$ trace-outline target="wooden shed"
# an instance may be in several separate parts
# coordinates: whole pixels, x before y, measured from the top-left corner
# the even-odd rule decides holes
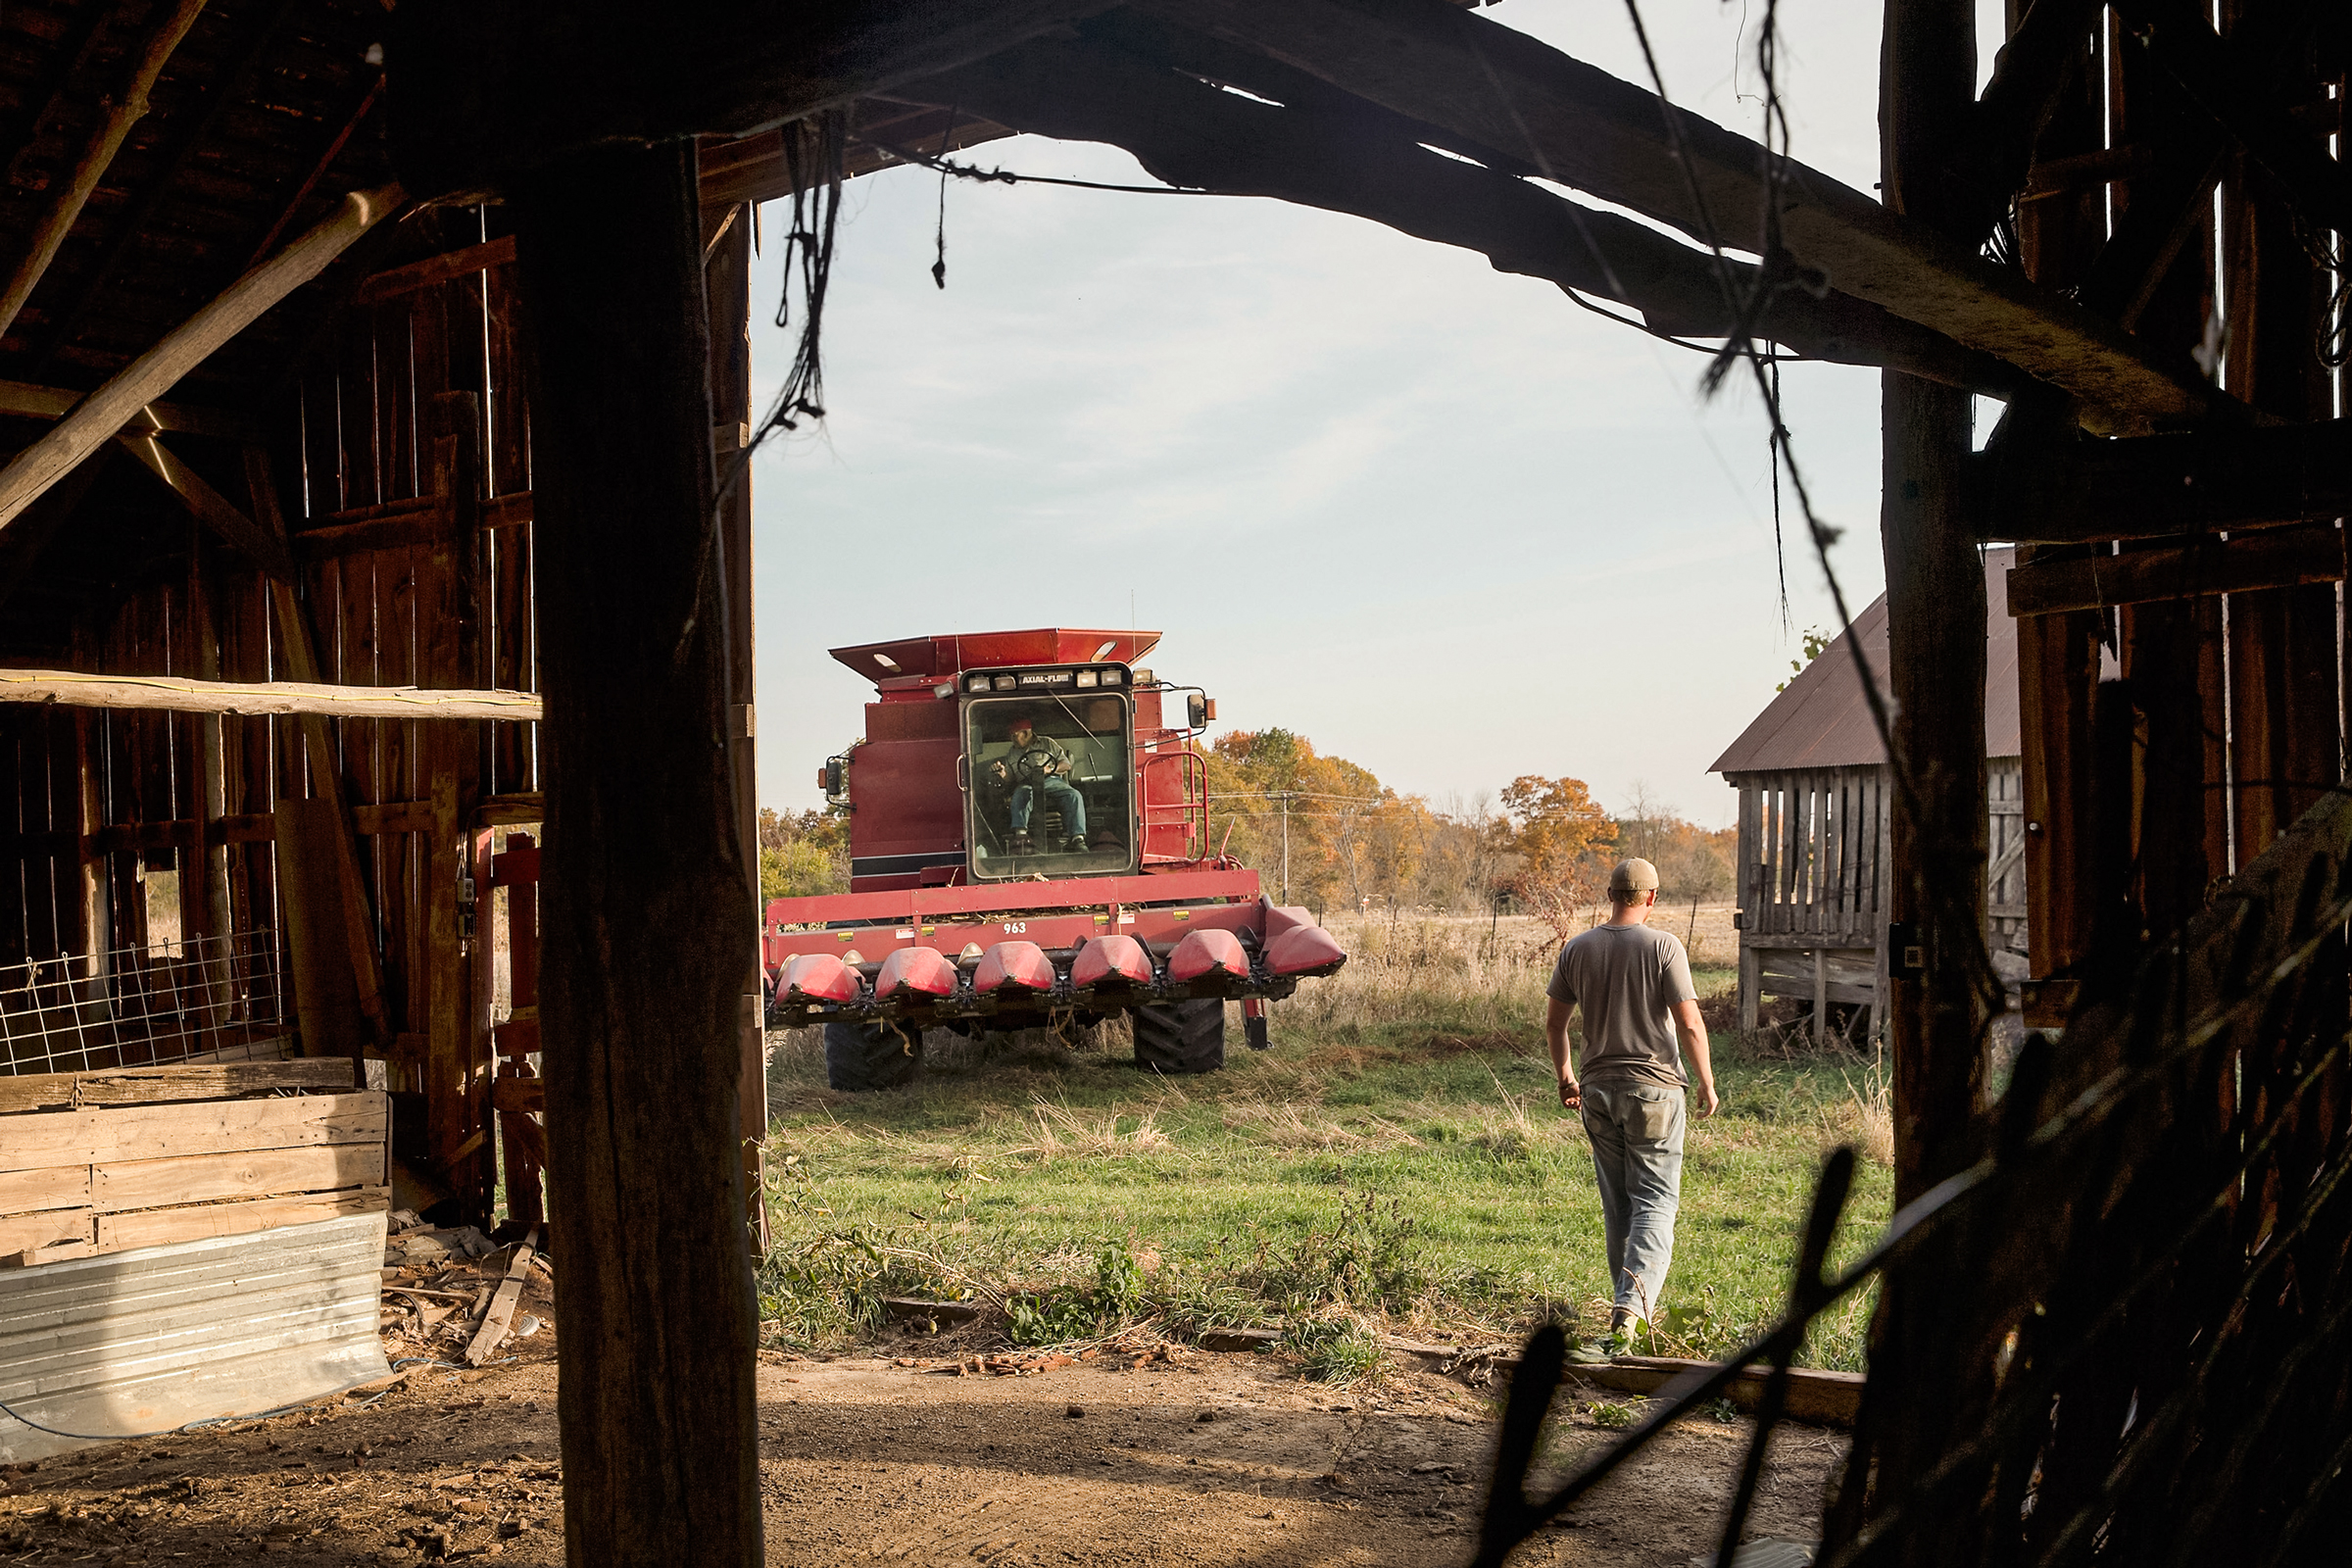
[[[1810,1002],[1816,1040],[1826,1039],[1837,1007],[1843,1006],[1853,1038],[1866,1038],[1884,1023],[1879,1004],[1888,962],[1890,775],[1886,748],[1866,700],[1848,634],[1841,634],[1782,690],[1711,767],[1739,791],[1737,867],[1740,1024],[1743,1031],[1758,1027],[1762,998],[1773,994]],[[2003,611],[2002,585],[2015,551],[1997,548],[1983,553],[1991,608],[1986,623],[1985,714],[1990,857],[1987,873],[1988,942],[2012,983],[2025,973],[2026,910],[2020,728],[2015,623]],[[1850,635],[1882,684],[1887,661],[1886,602],[1883,595],[1857,616]]]

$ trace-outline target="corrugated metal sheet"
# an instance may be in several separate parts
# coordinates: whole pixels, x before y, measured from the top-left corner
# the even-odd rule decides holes
[[[0,1272],[0,1401],[41,1426],[91,1438],[54,1436],[0,1411],[0,1463],[17,1462],[213,1417],[255,1413],[341,1390],[388,1374],[376,1325],[386,1218],[380,1212]]]
[[[1882,764],[1887,757],[1869,711],[1844,633],[1794,677],[1710,768],[1723,774]],[[2006,613],[2005,576],[2014,561],[2014,549],[2005,547],[1984,552],[1987,597],[1985,711],[1987,759],[2018,757],[2022,750],[2015,620]],[[1869,666],[1883,683],[1887,665],[1886,602],[1883,594],[1855,618],[1852,629]]]

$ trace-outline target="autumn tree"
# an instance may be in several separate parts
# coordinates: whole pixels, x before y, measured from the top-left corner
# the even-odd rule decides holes
[[[838,811],[809,809],[788,814],[763,806],[759,813],[760,898],[762,905],[771,899],[848,892],[850,882],[847,818]]]
[[[1225,733],[1202,755],[1209,784],[1210,847],[1259,870],[1271,895],[1321,909],[1335,903],[1361,908],[1377,901],[1394,906],[1410,900],[1429,836],[1426,804],[1384,785],[1371,771],[1341,758],[1319,756],[1306,738],[1277,727]]]
[[[1618,829],[1606,810],[1592,799],[1584,781],[1571,777],[1546,778],[1534,774],[1520,776],[1502,789],[1499,800],[1510,847],[1524,858],[1530,869],[1552,875],[1565,874],[1579,863],[1615,844]]]
[[[1626,808],[1615,817],[1621,853],[1650,859],[1660,870],[1660,906],[1688,906],[1686,941],[1694,933],[1697,907],[1703,903],[1729,896],[1733,892],[1737,832],[1731,828],[1708,830],[1683,817],[1672,805],[1664,802],[1644,783],[1637,782],[1628,796]]]

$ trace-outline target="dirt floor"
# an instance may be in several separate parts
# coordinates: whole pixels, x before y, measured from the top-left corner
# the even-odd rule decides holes
[[[1494,1439],[1494,1394],[1431,1372],[1398,1370],[1379,1389],[1341,1393],[1300,1381],[1273,1355],[1168,1348],[1144,1357],[1113,1350],[1014,1376],[956,1369],[957,1346],[910,1337],[834,1360],[763,1358],[758,1386],[771,1564],[969,1560],[993,1564],[1426,1564],[1468,1560]],[[0,1563],[209,1563],[281,1553],[322,1563],[412,1563],[489,1555],[548,1566],[564,1561],[553,1325],[511,1347],[515,1359],[475,1373],[419,1367],[404,1385],[363,1403],[352,1397],[272,1421],[113,1446],[0,1472]],[[1704,1418],[1679,1428],[1514,1559],[1528,1564],[1684,1564],[1708,1552],[1748,1426]],[[1795,1426],[1777,1438],[1753,1533],[1809,1540],[1826,1472],[1844,1447],[1840,1436]],[[1554,1468],[1609,1438],[1593,1425],[1586,1394],[1545,1450]]]

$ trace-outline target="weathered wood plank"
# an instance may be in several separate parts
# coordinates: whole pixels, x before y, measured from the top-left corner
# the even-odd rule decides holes
[[[248,682],[203,681],[185,677],[106,675],[65,670],[0,669],[0,703],[60,704],[81,709],[124,709],[173,711],[413,719],[499,719],[536,722],[542,715],[538,694],[377,686],[349,686],[298,681]]]
[[[215,1099],[285,1089],[350,1090],[354,1080],[352,1065],[346,1058],[299,1058],[291,1060],[122,1068],[93,1072],[45,1074],[0,1077],[0,1114],[62,1107],[139,1104]]]
[[[196,434],[248,445],[265,442],[270,434],[266,424],[241,413],[160,401],[144,404],[137,413],[159,432]],[[46,419],[63,418],[83,398],[83,393],[19,381],[0,379],[0,414]]]
[[[85,1207],[30,1213],[0,1215],[0,1267],[21,1260],[19,1255],[65,1244],[93,1245],[95,1238],[95,1211]]]
[[[239,1235],[353,1214],[386,1211],[389,1207],[389,1189],[378,1188],[340,1193],[152,1209],[96,1216],[96,1249],[103,1252],[222,1236]]]
[[[468,1366],[480,1366],[505,1339],[535,1255],[539,1233],[535,1226],[516,1248],[506,1275],[485,1312],[481,1326],[466,1348],[464,1358]]]
[[[346,1094],[28,1113],[9,1118],[0,1148],[0,1169],[21,1170],[82,1163],[384,1141],[389,1123],[389,1098],[379,1091],[354,1091]]]
[[[356,1143],[100,1163],[90,1166],[90,1205],[101,1213],[199,1202],[326,1192],[345,1188],[381,1186],[385,1180],[385,1146],[380,1140]]]
[[[2338,581],[2345,577],[2345,541],[2341,529],[2329,524],[2237,533],[2227,541],[2207,537],[2187,545],[2021,564],[2007,573],[2008,613],[2019,617]]]
[[[371,304],[441,283],[462,275],[480,272],[491,268],[512,263],[514,256],[514,239],[511,234],[376,273],[360,283],[354,297],[356,304]]]

